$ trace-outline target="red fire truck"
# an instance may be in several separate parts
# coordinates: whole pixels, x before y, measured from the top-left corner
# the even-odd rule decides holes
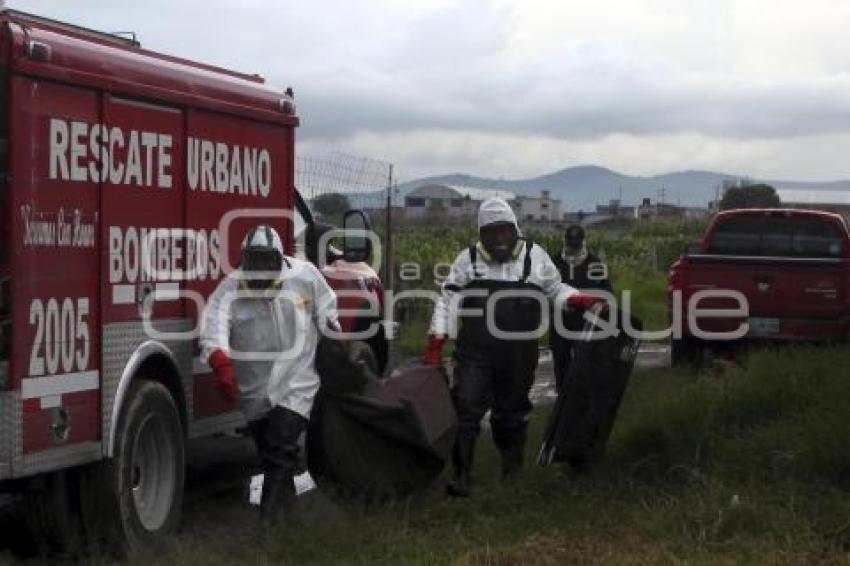
[[[0,392],[0,486],[24,490],[35,521],[51,540],[73,540],[79,526],[106,525],[109,536],[124,548],[148,542],[172,531],[178,522],[183,495],[186,441],[235,429],[243,419],[226,407],[215,390],[209,368],[199,362],[196,336],[199,308],[224,274],[238,262],[240,242],[250,227],[261,222],[278,227],[291,254],[295,251],[295,226],[310,239],[313,218],[294,186],[295,105],[291,94],[272,89],[260,78],[143,50],[135,41],[12,11],[0,11],[0,328],[2,332]],[[369,301],[371,314],[343,317],[344,329],[362,331],[380,320],[383,291],[374,270],[362,263],[369,248],[353,236],[344,256],[325,268],[333,287],[362,292],[341,297],[341,307],[352,308]],[[357,351],[382,369],[388,353],[380,325],[375,336],[363,338]],[[358,210],[346,217],[361,229],[367,220]]]

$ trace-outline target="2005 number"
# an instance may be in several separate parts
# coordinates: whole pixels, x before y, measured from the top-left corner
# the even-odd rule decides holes
[[[34,299],[31,304],[29,315],[29,323],[35,326],[36,333],[31,352],[29,368],[29,376],[49,375],[56,374],[61,369],[64,373],[87,370],[90,354],[90,335],[87,317],[89,313],[89,299],[85,297],[76,299],[66,298],[60,304],[56,298],[50,298],[46,302],[40,299]]]

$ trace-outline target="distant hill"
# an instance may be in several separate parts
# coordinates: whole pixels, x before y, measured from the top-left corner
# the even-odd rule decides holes
[[[718,187],[727,179],[738,179],[740,175],[695,170],[676,172],[646,177],[625,175],[603,167],[587,165],[567,168],[553,173],[527,179],[515,180],[493,179],[462,174],[453,174],[423,178],[398,185],[402,197],[415,188],[429,184],[461,185],[510,191],[518,195],[537,196],[543,190],[550,190],[553,197],[562,200],[562,210],[593,210],[597,204],[607,204],[610,199],[622,198],[624,205],[639,204],[643,198],[650,198],[653,202],[660,201],[663,192],[665,202],[687,206],[705,207],[714,198]],[[779,187],[791,189],[846,190],[850,187],[850,180],[827,182],[808,182],[754,179]]]

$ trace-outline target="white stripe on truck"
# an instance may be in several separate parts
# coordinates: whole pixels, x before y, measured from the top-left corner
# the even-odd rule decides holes
[[[30,377],[22,379],[21,394],[22,399],[30,399],[93,390],[99,388],[99,370],[81,372],[41,377]]]
[[[135,303],[135,285],[112,285],[112,303],[116,305],[123,305]]]
[[[180,299],[180,285],[178,282],[168,283],[157,283],[155,290],[154,300],[162,302],[165,301],[174,301]]]

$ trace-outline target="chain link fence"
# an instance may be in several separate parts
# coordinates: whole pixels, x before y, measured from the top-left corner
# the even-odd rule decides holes
[[[395,276],[395,233],[402,225],[404,218],[399,196],[394,184],[394,172],[392,164],[384,161],[342,153],[336,152],[324,156],[310,155],[297,156],[295,170],[296,187],[307,202],[317,222],[342,227],[344,214],[347,210],[358,209],[366,214],[373,230],[380,240],[380,276],[386,290],[394,290],[397,282]],[[402,323],[399,327],[399,339],[404,340],[409,326]],[[404,314],[402,307],[396,309],[395,315]]]
[[[383,223],[387,214],[388,200],[388,190],[392,182],[393,165],[387,162],[338,152],[323,156],[296,156],[295,179],[297,188],[310,205],[315,216],[322,221],[339,220],[336,216],[342,216],[347,209],[362,209],[374,224]]]

